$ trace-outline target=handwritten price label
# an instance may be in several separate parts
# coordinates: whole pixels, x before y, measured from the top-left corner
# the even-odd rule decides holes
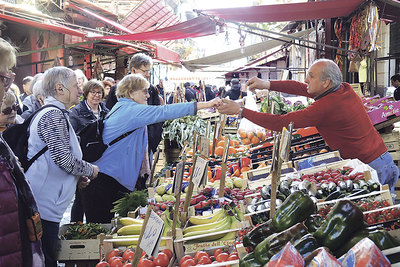
[[[164,223],[162,219],[153,211],[151,211],[150,216],[143,235],[141,242],[139,246],[145,251],[147,255],[151,255],[155,257],[157,256],[162,235],[164,228]]]
[[[193,176],[192,181],[194,185],[198,187],[199,186],[204,174],[208,161],[203,159],[204,158],[197,157],[197,158],[194,170],[193,171]]]
[[[181,188],[182,184],[184,168],[184,162],[179,162],[176,166],[176,170],[174,179],[173,184],[173,193],[175,194],[179,192]]]

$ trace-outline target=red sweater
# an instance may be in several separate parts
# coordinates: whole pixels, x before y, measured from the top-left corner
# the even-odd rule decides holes
[[[293,122],[295,128],[301,128],[311,126],[315,126],[330,148],[334,150],[338,149],[341,155],[344,159],[357,158],[365,163],[369,163],[388,150],[387,149],[382,139],[370,120],[360,98],[348,83],[342,83],[338,90],[319,99],[305,109],[293,112],[283,115],[276,115],[257,112],[246,109],[243,110],[242,115],[251,121],[268,129],[276,131],[281,131],[283,127],[288,127],[289,123]],[[307,84],[295,81],[271,81],[271,90],[309,97],[313,97],[307,93]]]

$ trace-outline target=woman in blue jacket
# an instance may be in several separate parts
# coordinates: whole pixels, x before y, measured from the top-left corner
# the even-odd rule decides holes
[[[147,125],[167,120],[174,119],[189,115],[195,115],[199,109],[216,107],[221,103],[221,99],[217,98],[207,102],[197,102],[183,103],[160,106],[147,105],[149,83],[141,74],[130,74],[123,78],[118,84],[116,93],[118,101],[109,113],[109,117],[105,120],[103,136],[103,140],[107,144],[121,135],[130,131],[135,130],[133,133],[109,147],[104,153],[100,159],[94,163],[99,166],[100,172],[98,178],[90,183],[82,192],[85,213],[87,222],[105,223],[109,223],[114,216],[110,211],[113,207],[112,203],[135,189],[144,189],[146,179],[150,173],[150,162],[148,156]]]

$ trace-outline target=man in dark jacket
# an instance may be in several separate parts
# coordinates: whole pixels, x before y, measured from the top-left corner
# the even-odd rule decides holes
[[[238,79],[235,78],[231,80],[231,88],[230,90],[226,92],[225,97],[229,96],[230,100],[236,100],[240,98],[242,98],[247,95],[245,92],[241,92],[241,87]]]
[[[394,86],[396,88],[393,94],[394,98],[396,101],[400,100],[400,74],[396,74],[391,77],[391,82],[392,86]]]
[[[196,101],[196,92],[195,90],[191,88],[191,84],[188,82],[187,81],[184,85],[185,89],[185,98],[187,102],[190,102],[194,100]]]

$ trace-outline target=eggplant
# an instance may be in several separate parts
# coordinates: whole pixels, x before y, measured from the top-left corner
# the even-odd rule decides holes
[[[371,192],[374,191],[379,191],[380,189],[380,188],[379,184],[373,181],[374,180],[370,180],[367,182],[368,188]]]
[[[353,185],[353,190],[351,191],[358,189],[360,189],[360,185],[357,183],[352,183]]]
[[[318,189],[317,192],[316,197],[319,199],[321,199],[325,197],[325,195],[322,189]]]
[[[278,199],[276,199],[276,207],[278,207],[284,202],[282,200]]]
[[[291,186],[290,191],[291,194],[299,190],[298,189],[297,187],[292,187]]]
[[[342,193],[339,191],[334,191],[326,197],[325,201],[328,201],[338,199]]]
[[[256,211],[260,211],[265,210],[265,207],[262,203],[261,205],[257,205]]]
[[[314,196],[310,196],[310,197],[313,201],[315,204],[316,206],[318,202],[318,199]]]
[[[336,186],[337,187],[335,183],[334,182],[330,182],[328,185],[328,192],[331,193],[335,191],[337,191],[337,190]]]
[[[248,205],[246,208],[246,213],[254,213],[256,210],[256,206],[254,205]]]
[[[266,202],[264,204],[265,209],[270,209],[270,201]],[[278,203],[278,199],[277,198],[276,203]]]
[[[328,186],[329,188],[329,183],[325,183],[325,182],[321,184],[321,189],[324,193],[325,194],[329,193]]]
[[[345,182],[343,181],[339,181],[338,184],[339,188],[340,186],[340,191],[347,191],[347,187]]]
[[[367,183],[363,180],[357,180],[358,183],[361,189],[368,189],[368,187]]]
[[[269,199],[270,199],[270,194],[271,190],[270,186],[263,186],[260,193],[262,197],[264,200]]]
[[[284,200],[285,202],[286,196],[279,192],[278,191],[276,198],[281,200],[283,202]]]
[[[259,199],[257,198],[253,198],[250,203],[250,205],[254,205],[258,203],[259,201]]]
[[[280,184],[278,189],[280,193],[281,193],[287,197],[288,196],[291,194],[289,187],[290,187],[291,181],[289,180],[283,180]]]
[[[346,191],[348,192],[352,192],[354,187],[354,185],[352,181],[351,180],[347,180],[345,181],[346,187]]]
[[[367,189],[354,189],[352,194],[351,194],[346,197],[352,197],[361,195],[365,194],[368,194],[369,192],[369,190]]]

